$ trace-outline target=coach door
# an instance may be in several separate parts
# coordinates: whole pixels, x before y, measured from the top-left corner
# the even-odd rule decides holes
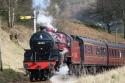
[[[73,40],[71,44],[71,59],[72,63],[79,64],[80,62],[80,51],[79,42],[75,40]]]
[[[84,61],[84,46],[83,39],[81,37],[77,36],[76,38],[79,43],[80,51],[80,63],[81,65]]]

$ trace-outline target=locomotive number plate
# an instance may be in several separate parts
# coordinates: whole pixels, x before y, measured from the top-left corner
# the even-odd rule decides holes
[[[45,42],[38,42],[38,44],[45,44]]]

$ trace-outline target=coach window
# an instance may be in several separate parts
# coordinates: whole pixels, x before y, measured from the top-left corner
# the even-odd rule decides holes
[[[111,56],[113,56],[113,49],[111,49]]]
[[[113,56],[113,49],[111,49],[111,56]]]
[[[125,50],[122,50],[122,54],[125,58]]]
[[[92,46],[92,51],[93,55],[96,55],[96,46]]]
[[[101,55],[104,55],[102,56],[106,55],[106,49],[103,47],[101,47]]]
[[[125,58],[125,50],[122,50],[122,54]]]
[[[91,48],[89,48],[90,50],[90,54],[92,55],[93,54],[92,45],[88,46]]]
[[[92,46],[88,45],[85,45],[85,53],[88,55],[92,55]]]
[[[116,56],[116,49],[113,49],[113,55]]]
[[[115,53],[115,57],[116,55],[117,57],[116,52],[117,49],[115,49],[114,53],[115,51],[114,55]]]
[[[121,50],[123,51],[123,55],[125,58],[125,50]]]
[[[115,56],[117,56],[117,48],[115,51]]]
[[[88,55],[88,47],[89,46],[85,45],[85,54]]]
[[[87,49],[87,53],[89,56],[90,52],[90,48],[88,44]]]
[[[112,56],[112,50],[113,49],[109,48],[109,56]]]
[[[114,49],[112,49],[112,56],[114,56]]]
[[[100,55],[100,47],[97,47],[96,50],[96,55]]]
[[[114,51],[114,56],[116,56],[116,48]]]
[[[123,50],[123,56],[125,56],[125,50]]]
[[[118,56],[120,56],[120,50],[118,50]]]
[[[121,53],[123,57],[124,55],[124,50],[121,50]]]
[[[119,56],[121,59],[122,55],[121,50],[119,50]]]
[[[112,49],[112,56],[114,56],[114,49]]]
[[[118,50],[116,50],[116,56],[118,56]]]
[[[112,51],[112,49],[110,49],[110,56],[113,56]]]
[[[89,44],[87,50],[88,55],[92,54],[91,53],[91,46]]]

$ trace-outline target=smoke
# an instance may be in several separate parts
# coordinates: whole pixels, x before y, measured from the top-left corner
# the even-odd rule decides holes
[[[67,75],[68,74],[68,70],[69,70],[67,65],[65,65],[61,67],[60,68],[58,73],[61,75]]]
[[[47,10],[47,9],[50,5],[51,1],[49,0],[33,0],[32,2],[32,6],[35,11],[36,9],[37,15],[37,24],[42,25],[51,25],[53,21],[53,17],[50,15],[49,14]]]
[[[72,76],[69,76],[68,74],[68,70],[69,70],[67,66],[68,65],[63,65],[65,66],[61,66],[58,73],[57,71],[56,74],[49,80],[53,83],[74,83],[75,80],[76,82],[76,78]]]
[[[50,0],[33,0],[32,2],[32,4],[33,2],[32,7],[37,10],[38,9],[46,10],[48,6],[49,8],[50,4]]]
[[[37,16],[37,23],[40,24],[44,25],[48,25],[52,24],[53,20],[53,17],[48,15],[45,11],[44,13],[41,11],[39,11],[39,14]]]

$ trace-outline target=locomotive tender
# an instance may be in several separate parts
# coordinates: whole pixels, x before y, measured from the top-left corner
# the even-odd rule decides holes
[[[75,74],[78,75],[82,73],[84,73],[84,74],[89,71],[93,73],[95,73],[98,69],[105,68],[121,66],[125,64],[125,45],[123,44],[106,42],[98,40],[87,38],[79,36],[70,35],[62,32],[53,32],[51,33],[43,30],[33,34],[30,40],[30,48],[32,49],[25,50],[24,57],[24,67],[27,72],[29,75],[30,80],[33,81],[43,79],[41,80],[46,79],[50,77],[54,74],[54,72],[58,70],[59,67],[63,62],[67,64],[69,68],[69,73]],[[67,49],[69,51],[65,52],[64,52],[65,50],[63,49]],[[57,38],[59,38],[64,38],[61,40]],[[62,52],[63,54],[63,55],[61,54]]]

